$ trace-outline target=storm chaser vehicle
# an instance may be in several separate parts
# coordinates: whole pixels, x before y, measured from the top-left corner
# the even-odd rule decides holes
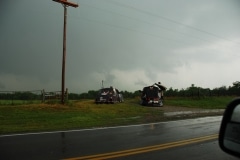
[[[107,88],[104,88],[100,89],[96,98],[95,101],[96,104],[103,103],[110,103],[123,102],[123,97],[121,93],[120,93],[118,89],[111,87]]]
[[[163,91],[166,90],[166,87],[160,84],[160,83],[156,83],[150,86],[144,87],[142,91],[140,91],[141,93],[141,105],[146,106],[150,105],[153,106],[163,106]]]

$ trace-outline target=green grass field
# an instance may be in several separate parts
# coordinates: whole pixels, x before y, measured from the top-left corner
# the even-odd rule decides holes
[[[0,100],[0,106],[7,105],[15,105],[30,104],[40,104],[41,102],[41,100]]]
[[[230,97],[226,96],[227,97],[214,97],[198,98],[167,98],[165,102],[165,105],[179,106],[186,107],[195,108],[212,109],[225,109],[226,105],[232,100],[234,99],[234,97]]]
[[[144,107],[139,104],[139,99],[131,99],[124,102],[125,103],[109,104],[95,104],[93,100],[89,100],[71,101],[64,105],[56,103],[52,104],[34,104],[4,105],[0,105],[0,134],[20,133],[27,132],[52,131],[60,130],[77,129],[100,127],[123,125],[157,122],[167,120],[163,118],[163,111],[157,107]],[[216,98],[193,99],[179,98],[165,98],[165,108],[169,105],[176,106],[192,107],[199,108],[214,109],[218,108],[222,109],[226,107],[226,104],[230,102],[234,98],[230,97],[220,97]]]

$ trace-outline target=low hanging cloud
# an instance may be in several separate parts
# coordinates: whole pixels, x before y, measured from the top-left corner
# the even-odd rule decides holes
[[[99,89],[102,85],[102,81],[105,86],[114,86],[122,90],[135,91],[159,81],[168,88],[172,87],[178,89],[189,87],[192,83],[198,86],[211,88],[230,85],[235,81],[239,81],[240,77],[237,72],[240,48],[240,30],[239,11],[240,1],[224,1],[214,0],[210,2],[206,0],[185,2],[176,0],[172,1],[152,0],[147,1],[131,0],[114,1],[84,0],[78,0],[79,8],[68,8],[67,35],[67,44],[65,85],[69,92],[80,93]],[[0,2],[0,16],[2,20],[0,34],[0,65],[0,90],[33,90],[44,89],[48,91],[61,89],[62,71],[63,9],[61,5],[52,1],[24,0],[20,3],[12,0]],[[37,8],[28,7],[37,5]]]

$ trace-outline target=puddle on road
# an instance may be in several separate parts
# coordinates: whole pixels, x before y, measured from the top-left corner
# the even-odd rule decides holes
[[[170,116],[183,115],[190,114],[205,113],[223,113],[224,111],[224,109],[215,109],[213,110],[209,110],[195,111],[184,111],[170,112],[165,112],[164,115],[166,116]]]

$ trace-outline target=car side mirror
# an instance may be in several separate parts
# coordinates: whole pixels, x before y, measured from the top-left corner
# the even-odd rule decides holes
[[[235,156],[240,157],[240,98],[237,98],[229,103],[224,113],[221,124],[220,128],[219,137],[219,144],[221,149],[227,153],[228,153]]]

